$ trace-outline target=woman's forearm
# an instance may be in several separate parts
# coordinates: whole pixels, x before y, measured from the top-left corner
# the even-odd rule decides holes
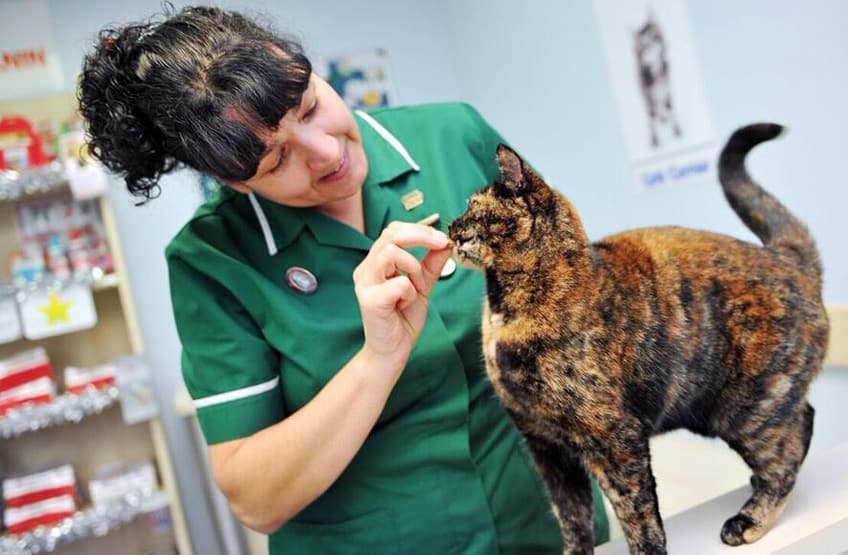
[[[401,370],[373,356],[364,348],[347,363],[310,402],[284,420],[243,439],[211,446],[210,457],[215,480],[229,501],[236,516],[247,526],[263,533],[273,532],[321,494],[337,479],[363,444],[382,410]]]

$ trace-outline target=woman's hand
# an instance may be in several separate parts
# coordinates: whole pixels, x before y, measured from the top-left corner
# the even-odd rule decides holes
[[[442,267],[450,256],[449,240],[445,234],[428,226],[410,223],[392,222],[377,239],[366,257],[353,273],[356,294],[360,307],[365,335],[365,344],[363,348],[368,354],[399,373],[404,366],[425,322],[430,293],[439,277]],[[425,247],[429,250],[420,263],[406,248]]]

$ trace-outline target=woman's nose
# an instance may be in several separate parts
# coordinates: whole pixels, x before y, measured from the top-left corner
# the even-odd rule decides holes
[[[303,152],[306,165],[312,170],[320,172],[329,173],[338,167],[341,155],[337,138],[316,127],[306,125],[300,127],[296,135],[296,141]]]

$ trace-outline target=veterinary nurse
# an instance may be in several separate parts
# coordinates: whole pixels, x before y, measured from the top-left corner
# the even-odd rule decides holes
[[[167,248],[174,313],[183,349],[183,373],[209,447],[213,477],[245,525],[270,535],[271,553],[560,553],[560,534],[528,454],[486,381],[478,339],[483,277],[452,265],[442,228],[462,211],[469,194],[496,177],[495,147],[502,139],[467,105],[447,104],[352,113],[327,83],[315,75],[297,43],[274,34],[234,12],[199,7],[182,9],[159,22],[106,30],[84,64],[80,96],[94,151],[109,168],[123,174],[133,194],[154,197],[158,178],[180,164],[215,176],[227,185],[195,214]],[[597,504],[596,539],[608,536],[604,512]]]

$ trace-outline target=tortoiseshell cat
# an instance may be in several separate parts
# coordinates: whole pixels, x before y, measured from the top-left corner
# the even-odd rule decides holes
[[[544,481],[565,540],[567,553],[591,553],[593,548],[590,482],[586,470],[595,476],[615,510],[632,553],[657,555],[667,551],[650,462],[649,436],[680,427],[725,440],[752,468],[752,495],[739,512],[724,523],[720,539],[732,546],[756,541],[773,524],[784,507],[810,443],[814,411],[805,399],[809,384],[821,367],[828,336],[828,322],[821,298],[821,266],[814,243],[806,228],[773,197],[750,180],[743,160],[752,147],[781,133],[780,125],[758,124],[735,131],[720,156],[719,171],[725,195],[741,219],[764,242],[762,247],[718,234],[675,227],[649,228],[624,232],[590,244],[574,207],[504,145],[497,149],[502,178],[471,197],[467,211],[449,226],[458,260],[485,272],[487,293],[481,327],[487,371],[500,399],[527,442]]]

